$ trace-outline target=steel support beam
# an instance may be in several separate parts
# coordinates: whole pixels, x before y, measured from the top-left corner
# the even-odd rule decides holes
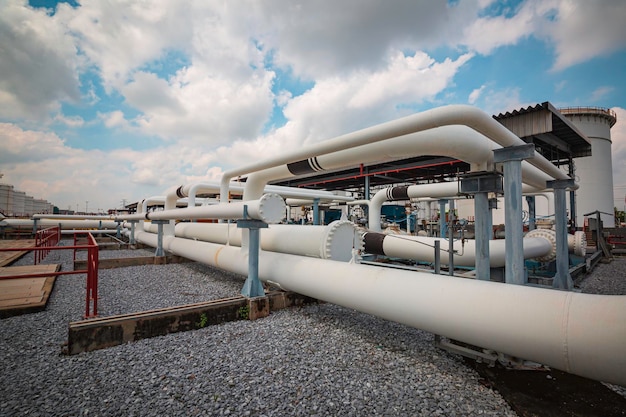
[[[260,239],[260,228],[268,228],[268,224],[260,220],[248,219],[237,220],[237,227],[242,228],[249,229],[248,262],[248,275],[240,294],[249,298],[266,296],[262,284],[259,279],[259,261]],[[244,207],[244,216],[247,217],[247,208]]]
[[[502,148],[494,150],[494,163],[502,163],[504,176],[505,221],[506,257],[505,282],[511,284],[523,285],[527,283],[523,252],[523,230],[522,207],[522,179],[521,164],[522,160],[534,157],[535,149],[533,144],[527,144],[518,146]]]
[[[554,189],[555,203],[555,220],[556,242],[556,273],[553,280],[553,289],[572,290],[573,286],[573,282],[569,270],[569,256],[567,234],[566,190],[575,188],[575,181],[571,179],[569,180],[560,180],[548,181],[547,187]]]
[[[157,224],[157,247],[155,251],[155,257],[160,257],[164,256],[163,243],[163,225],[165,224],[169,224],[169,220],[153,220],[151,221],[153,224]],[[118,223],[118,229],[119,227],[119,221]]]

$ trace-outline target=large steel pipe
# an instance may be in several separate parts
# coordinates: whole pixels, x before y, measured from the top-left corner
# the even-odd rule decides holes
[[[340,305],[474,345],[530,360],[585,377],[626,386],[626,325],[626,297],[586,294],[451,277],[358,264],[328,261],[292,255],[262,251],[259,255],[259,277],[264,281],[269,281],[284,289]],[[247,275],[247,253],[239,248],[178,238],[167,239],[167,249],[173,253],[241,275]],[[147,233],[139,233],[139,239],[143,239]]]
[[[364,249],[366,253],[425,262],[435,262],[435,241],[440,242],[440,260],[448,259],[449,241],[444,238],[424,237],[418,236],[385,234],[373,232],[367,232],[364,237]],[[545,261],[553,260],[555,252],[553,242],[546,238],[540,237],[528,237],[523,240],[523,259],[541,258]],[[455,253],[453,257],[454,266],[474,267],[476,262],[476,240],[466,240],[462,244],[460,240],[453,243]],[[501,267],[505,266],[506,257],[505,240],[489,240],[490,267]]]
[[[306,256],[347,262],[352,259],[352,249],[362,250],[362,242],[360,234],[353,223],[345,220],[338,220],[326,226],[306,225],[299,226],[289,225],[271,225],[260,233],[260,246],[262,250]],[[242,246],[242,230],[233,224],[225,224],[179,223],[174,230],[177,237],[200,240],[214,243]]]
[[[362,163],[369,163],[391,161],[414,156],[429,155],[445,156],[461,160],[471,164],[473,171],[493,170],[493,150],[502,147],[483,135],[465,126],[445,126],[402,136],[390,139],[315,157],[311,159],[271,168],[253,173],[248,177],[244,194],[244,199],[253,199],[262,194],[265,185],[268,181],[283,179],[299,175],[353,166],[357,166]],[[553,178],[525,161],[522,165],[523,182],[542,191],[546,186],[546,182]]]
[[[294,168],[307,168],[307,164],[315,169],[315,157],[385,140],[450,125],[461,125],[466,126],[485,136],[501,147],[516,146],[525,144],[522,140],[487,114],[475,107],[463,105],[452,105],[433,109],[351,133],[344,135],[312,145],[282,156],[260,161],[242,168],[228,171],[223,175],[221,182],[221,199],[227,198],[228,186],[231,178],[242,175],[265,170],[289,164]],[[529,162],[550,176],[556,179],[565,179],[569,177],[536,151],[535,156]],[[420,153],[425,156],[430,153]],[[540,186],[545,188],[545,183]]]

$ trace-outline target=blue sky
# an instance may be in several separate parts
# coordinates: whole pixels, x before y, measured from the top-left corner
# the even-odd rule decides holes
[[[335,1],[165,1],[66,2],[1,0],[0,5],[0,170],[2,181],[63,208],[98,210],[119,207],[122,200],[133,201],[163,193],[170,186],[198,180],[217,180],[225,170],[361,128],[446,104],[473,104],[491,115],[550,100],[556,106],[598,106],[614,109],[619,121],[612,130],[615,203],[620,208],[626,193],[626,85],[623,76],[626,65],[626,2],[619,0],[529,0],[523,1],[345,0],[339,9]]]

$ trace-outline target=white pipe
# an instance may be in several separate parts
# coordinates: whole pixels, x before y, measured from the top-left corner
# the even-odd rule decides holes
[[[304,162],[310,166],[310,172],[335,169],[367,163],[390,161],[414,156],[427,155],[435,155],[446,156],[462,160],[471,164],[473,171],[493,170],[493,150],[501,147],[481,134],[465,126],[445,126],[398,137],[320,156]],[[243,199],[253,199],[261,193],[265,184],[270,181],[288,178],[300,173],[307,172],[301,161],[293,164],[280,166],[251,174],[247,180]],[[522,161],[522,178],[524,183],[542,190],[546,187],[546,181],[553,179],[550,175],[546,174],[526,161]],[[552,165],[560,173],[566,175]]]
[[[440,258],[443,264],[447,264],[443,260],[448,259],[449,241],[444,238],[386,234],[371,232],[367,232],[364,237],[365,245],[365,252],[397,258],[428,262],[435,262],[434,246],[436,241],[440,241]],[[552,254],[553,260],[555,252],[552,241],[541,236],[523,238],[523,245],[524,260],[543,257],[549,262],[548,255]],[[476,254],[476,241],[467,239],[461,246],[461,241],[455,241],[453,247],[458,253],[454,254],[454,266],[475,266]],[[505,266],[506,257],[505,240],[489,240],[490,266],[495,267],[501,267]]]
[[[34,219],[73,219],[71,220],[80,219],[105,220],[114,220],[113,216],[105,215],[107,216],[99,215],[77,215],[43,214],[35,214],[31,217]]]
[[[299,188],[270,185],[264,186],[264,193],[274,193],[286,198],[299,198],[311,200],[317,198],[328,200],[343,201],[351,201],[355,199],[352,197],[336,195],[330,191],[322,190],[312,190]],[[203,182],[187,184],[182,185],[169,190],[168,195],[173,192],[177,197],[189,197],[190,205],[194,204],[197,193],[216,193],[220,192],[220,182]],[[239,195],[243,194],[245,183],[234,182],[230,182],[228,191],[232,194]]]
[[[525,143],[505,127],[484,112],[474,107],[463,105],[452,105],[433,109],[351,133],[312,145],[282,156],[261,161],[242,168],[229,171],[223,174],[221,181],[221,199],[226,199],[228,192],[228,186],[231,178],[253,172],[257,172],[293,163],[306,164],[308,159],[388,139],[449,125],[465,125],[477,131],[502,147],[524,145]],[[535,157],[528,161],[555,179],[565,179],[569,177],[541,155],[535,151]],[[310,167],[315,168],[314,160]],[[544,183],[539,187],[545,187]]]
[[[65,220],[43,219],[37,220],[37,225],[41,227],[51,227],[60,226],[62,230],[71,229],[116,229],[118,225],[117,223],[111,220],[104,221],[90,220]],[[28,219],[10,219],[6,218],[1,222],[3,226],[24,227],[34,227],[34,220]]]
[[[259,277],[284,289],[340,305],[474,345],[530,360],[585,377],[626,386],[626,356],[624,352],[626,341],[626,297],[587,294],[505,284],[479,280],[465,279],[351,263],[331,262],[319,259],[262,251],[259,255]],[[178,255],[241,275],[247,275],[247,253],[239,248],[178,238],[167,239],[167,250]],[[138,240],[150,244],[146,238],[147,233],[139,233]]]
[[[285,210],[285,204],[282,198],[275,194],[265,194],[259,200],[249,201],[241,201],[230,203],[221,203],[215,205],[174,209],[129,215],[123,215],[115,218],[119,220],[139,220],[146,219],[150,220],[203,219],[209,218],[218,219],[240,219],[244,218],[244,207],[246,207],[248,217],[254,219],[261,220],[267,223],[278,223],[283,219]],[[174,236],[171,232],[168,236]]]
[[[373,197],[369,206],[368,229],[378,232],[382,230],[380,221],[382,205],[385,201],[404,200],[409,200],[413,198],[422,198],[426,197],[433,198],[457,198],[460,186],[459,181],[450,181],[441,183],[419,184],[406,187],[389,187],[378,191]],[[538,189],[526,184],[522,184],[522,193],[536,193]],[[465,196],[460,197],[465,199]]]
[[[346,262],[352,260],[352,250],[358,250],[362,249],[361,237],[354,224],[348,221],[337,220],[326,226],[307,225],[303,226],[283,225],[271,225],[260,233],[260,244],[262,250],[328,259]],[[219,223],[178,223],[175,232],[177,237],[199,240],[215,243],[242,246],[242,230],[233,224]]]

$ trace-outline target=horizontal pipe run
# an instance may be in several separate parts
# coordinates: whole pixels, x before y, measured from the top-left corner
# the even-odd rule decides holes
[[[51,227],[60,226],[62,230],[73,229],[116,229],[118,225],[114,220],[84,220],[70,219],[66,220],[58,219],[59,220],[51,219],[38,219],[36,222],[38,227]],[[10,219],[6,218],[0,221],[0,226],[25,227],[33,227],[35,221],[31,219]]]
[[[259,277],[283,289],[312,297],[467,343],[540,363],[568,372],[585,377],[626,386],[626,356],[623,351],[626,344],[626,297],[586,294],[435,275],[428,273],[390,269],[367,265],[328,261],[306,257],[261,251],[259,255]],[[239,248],[178,238],[167,240],[168,250],[175,254],[245,276],[247,272],[247,253]]]
[[[244,206],[248,218],[259,220],[269,223],[278,223],[284,218],[286,207],[282,198],[276,194],[265,194],[259,200],[249,201],[240,201],[229,203],[222,203],[208,206],[192,207],[149,212],[140,214],[118,216],[115,220],[182,220],[207,219],[242,219],[245,217],[244,212]]]
[[[434,248],[436,240],[440,242],[440,259],[448,259],[449,241],[444,238],[425,237],[419,236],[385,234],[372,232],[367,232],[364,238],[366,253],[425,262],[435,262],[435,252]],[[542,237],[530,237],[523,240],[523,258],[528,259],[545,257],[550,253],[554,254],[553,245],[551,241]],[[458,252],[454,254],[453,262],[455,266],[461,266],[474,267],[476,260],[476,240],[466,240],[462,244],[460,240],[454,242],[454,250]],[[505,267],[505,240],[489,240],[490,267]]]
[[[260,233],[260,246],[262,250],[299,255],[346,262],[352,259],[353,249],[360,250],[362,246],[362,240],[359,232],[354,224],[345,220],[337,220],[325,226],[315,225],[271,225]],[[219,223],[208,224],[194,223],[178,223],[175,228],[175,237],[200,240],[215,243],[236,246],[242,246],[242,230],[233,224]]]
[[[460,105],[452,105],[433,109],[344,135],[309,146],[283,156],[268,159],[237,169],[225,172],[221,180],[221,199],[227,198],[229,182],[232,178],[243,175],[273,168],[283,165],[300,163],[309,159],[332,153],[414,133],[445,126],[456,125],[464,125],[483,135],[502,147],[515,146],[526,144],[522,140],[486,113],[472,106]],[[544,157],[535,151],[535,156],[529,162],[550,176],[556,179],[565,179],[569,178],[564,172],[560,170]]]

